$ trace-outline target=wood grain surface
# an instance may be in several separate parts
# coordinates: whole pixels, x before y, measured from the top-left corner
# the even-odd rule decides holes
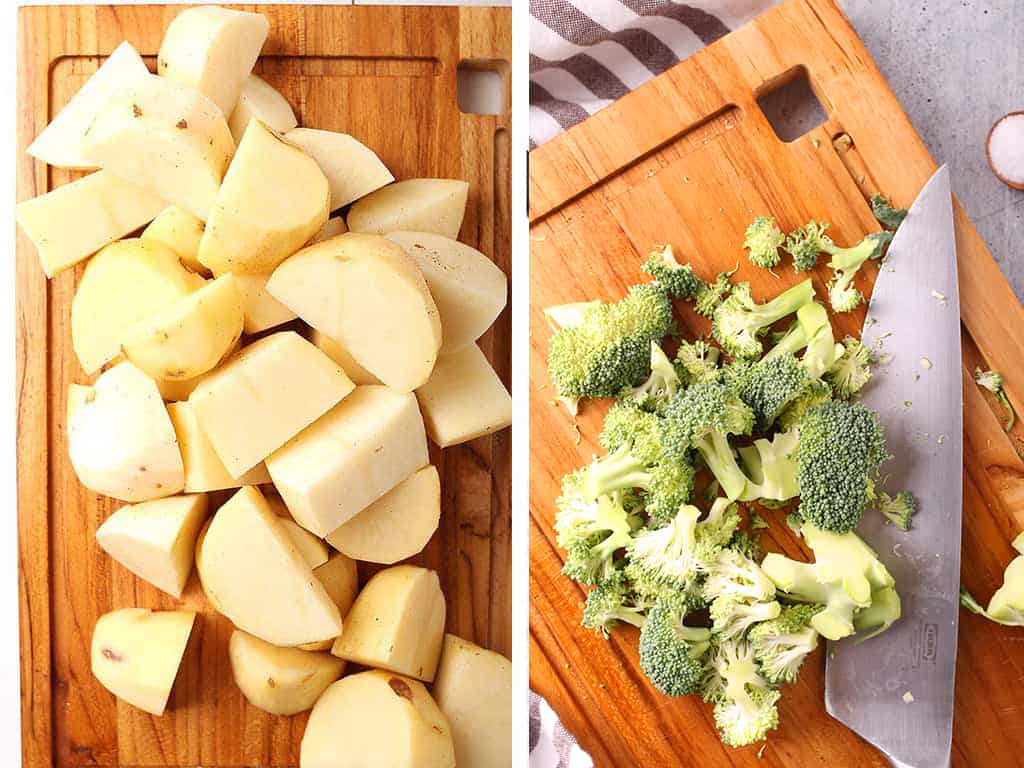
[[[597,440],[606,403],[586,403],[575,429],[564,408],[551,405],[555,393],[545,370],[550,334],[541,310],[551,304],[621,296],[628,285],[646,279],[638,268],[654,244],[668,243],[706,279],[739,265],[734,280],[749,280],[759,301],[775,295],[799,280],[786,257],[774,276],[751,265],[740,247],[745,227],[756,214],[771,214],[788,230],[812,217],[829,221],[839,244],[850,244],[877,227],[866,200],[878,190],[907,207],[937,166],[842,13],[832,0],[788,0],[637,90],[531,154],[531,500],[530,581],[531,685],[550,702],[600,768],[638,766],[887,766],[879,753],[825,713],[823,649],[808,660],[797,684],[783,689],[779,725],[759,759],[760,745],[734,750],[719,743],[709,706],[695,698],[671,699],[656,692],[638,669],[635,629],[617,629],[608,642],[579,624],[585,591],[558,572],[564,562],[553,532],[554,503],[562,475],[600,451]],[[1019,410],[1024,403],[1024,312],[960,205],[955,206],[962,309],[965,436],[963,583],[985,600],[1001,582],[1003,569],[1013,555],[1008,541],[1024,526],[1024,464],[1020,456],[1021,425],[1008,437],[1001,429],[1002,412],[992,398],[974,386],[972,372],[978,364],[1004,371],[1008,394]],[[961,616],[953,758],[955,766],[1015,766],[1024,764],[1024,732],[1018,683],[1024,673],[1024,634],[965,612]],[[827,112],[827,122],[789,144],[778,141],[755,98],[803,70]],[[772,526],[762,539],[766,549],[809,560],[811,556],[775,513],[764,511]],[[688,337],[708,332],[708,322],[680,305],[679,320]],[[864,309],[833,318],[838,336],[860,330]],[[812,275],[820,298],[829,272],[822,265]],[[876,275],[873,265],[859,281],[866,291]]]
[[[295,766],[306,716],[273,717],[247,704],[231,679],[226,644],[232,627],[206,604],[194,577],[180,603],[132,576],[99,550],[93,537],[97,527],[120,503],[94,495],[78,483],[66,455],[64,405],[68,383],[86,381],[71,349],[69,308],[82,267],[47,282],[29,239],[17,233],[18,504],[23,765],[32,767],[112,765],[191,766]],[[471,183],[468,210],[460,238],[491,256],[507,273],[510,268],[510,117],[461,114],[456,102],[456,69],[461,59],[498,65],[508,74],[512,15],[505,9],[283,6],[232,6],[268,15],[271,31],[256,70],[290,101],[302,125],[350,133],[372,147],[398,178],[425,176],[464,178]],[[432,459],[441,469],[443,502],[441,528],[417,561],[438,570],[448,602],[447,630],[509,655],[511,648],[510,437],[508,431],[441,452],[432,446]],[[78,177],[30,158],[23,150],[120,41],[128,39],[152,64],[167,24],[181,9],[173,6],[22,7],[19,14],[17,199],[38,195]],[[169,609],[180,604],[201,611],[165,716],[158,719],[117,701],[93,679],[89,670],[89,644],[97,616],[126,605]],[[509,385],[510,317],[507,310],[479,343]]]

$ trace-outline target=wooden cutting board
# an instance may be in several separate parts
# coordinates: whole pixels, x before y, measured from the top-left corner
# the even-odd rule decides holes
[[[621,296],[627,286],[645,278],[638,268],[654,243],[668,243],[706,279],[740,264],[734,280],[748,280],[760,301],[798,282],[787,256],[775,277],[751,265],[740,247],[745,227],[756,214],[772,214],[788,230],[812,217],[829,220],[838,243],[850,244],[877,227],[866,201],[878,190],[907,207],[937,166],[845,17],[832,0],[789,0],[660,76],[531,154],[531,599],[530,622],[531,683],[552,705],[599,766],[880,766],[888,765],[879,753],[826,714],[823,705],[823,649],[807,662],[798,683],[783,689],[779,726],[758,761],[759,746],[734,750],[719,743],[709,706],[696,698],[670,699],[649,686],[638,667],[635,629],[617,629],[609,642],[579,626],[584,590],[559,573],[564,558],[551,529],[561,476],[599,451],[597,440],[606,404],[586,403],[575,430],[564,408],[550,405],[554,392],[545,368],[550,336],[541,308],[559,303]],[[1024,465],[1015,447],[1024,431],[1006,437],[1000,426],[1003,413],[971,381],[975,364],[1004,371],[1011,400],[1024,407],[1024,312],[962,208],[957,206],[956,217],[963,326],[965,441],[963,583],[987,601],[1013,554],[1008,542],[1024,525]],[[1003,628],[962,612],[952,763],[963,767],[1024,765],[1024,728],[1019,681],[1024,670],[1024,630]],[[806,72],[828,116],[824,124],[789,144],[777,139],[755,98],[798,72]],[[776,513],[764,513],[772,524],[763,539],[766,549],[811,559]],[[709,324],[686,307],[679,318],[688,337],[709,331]],[[864,311],[834,318],[838,336],[860,329]],[[822,266],[813,275],[820,298],[829,270]]]
[[[32,766],[153,765],[166,766],[295,766],[306,716],[273,717],[248,705],[232,682],[226,649],[231,626],[205,603],[195,577],[180,604],[137,579],[100,552],[94,541],[94,530],[120,503],[93,495],[79,484],[66,457],[64,401],[68,383],[86,381],[71,350],[69,308],[81,270],[46,281],[31,243],[19,231],[17,243],[18,497],[23,765]],[[508,73],[512,17],[508,9],[282,6],[236,6],[268,15],[271,31],[256,71],[285,95],[303,125],[351,133],[374,149],[398,178],[425,176],[464,178],[472,185],[461,239],[490,255],[507,272],[510,266],[510,117],[461,114],[456,101],[456,68],[463,59]],[[511,649],[510,444],[508,430],[431,456],[442,472],[443,510],[440,530],[418,561],[439,571],[448,603],[448,630],[509,655]],[[23,7],[19,14],[18,126],[18,200],[37,196],[76,177],[28,157],[23,150],[119,42],[127,38],[152,64],[167,24],[181,9],[173,6]],[[155,718],[118,702],[91,677],[88,648],[95,619],[105,611],[128,606],[171,608],[181,604],[201,611],[165,717]],[[509,380],[510,323],[507,310],[480,343],[507,385]]]

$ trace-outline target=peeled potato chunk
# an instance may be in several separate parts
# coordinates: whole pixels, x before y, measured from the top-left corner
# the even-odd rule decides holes
[[[167,204],[157,196],[106,171],[98,171],[38,197],[18,203],[15,210],[17,222],[36,247],[43,272],[50,278],[84,260],[104,246],[127,235],[153,218]]]
[[[244,307],[244,329],[246,334],[253,334],[288,322],[296,318],[296,314],[268,293],[266,287],[269,275],[238,274],[234,276],[236,287],[241,295]]]
[[[93,631],[91,653],[91,672],[106,689],[125,702],[156,716],[163,716],[195,619],[195,613],[191,611],[155,611],[139,608],[127,608],[107,613],[98,620]]]
[[[456,764],[478,768],[512,768],[512,667],[509,660],[497,653],[482,648],[451,634],[446,633],[439,667],[432,688],[433,696],[449,723],[455,747]]]
[[[356,561],[340,553],[332,554],[327,562],[313,569],[313,573],[319,580],[338,607],[341,616],[344,621],[358,592],[358,575]],[[334,639],[297,646],[302,650],[309,650],[316,651],[329,650],[333,645]]]
[[[358,387],[337,406],[266,459],[267,467],[276,487],[296,522],[318,536],[326,536],[429,461],[420,413],[413,395],[399,393],[382,386]]]
[[[344,220],[340,215],[330,217],[316,234],[308,241],[307,245],[311,245],[337,236],[346,233],[348,230]]]
[[[310,709],[328,686],[339,678],[346,664],[328,653],[315,653],[292,648],[279,647],[236,629],[229,640],[229,657],[235,682],[248,701],[258,708],[276,715],[292,715]]]
[[[192,569],[196,539],[207,514],[207,500],[204,493],[164,498],[123,507],[106,519],[96,532],[97,543],[110,556],[141,579],[177,598],[181,595]]]
[[[458,351],[475,342],[493,323],[507,303],[507,278],[504,272],[481,252],[469,246],[443,236],[427,232],[392,232],[387,235],[388,239],[399,244],[417,265],[424,277],[438,309],[442,328],[443,342],[440,351],[442,355]]]
[[[334,644],[331,653],[349,661],[406,675],[429,682],[434,678],[441,650],[446,614],[445,601],[436,572],[415,566],[401,565],[381,571],[372,577],[357,597],[346,618],[344,631]]]
[[[157,58],[158,72],[161,76],[191,87],[207,95],[217,106],[225,118],[232,113],[243,85],[258,57],[269,30],[269,21],[261,14],[230,10],[215,6],[200,6],[185,9],[174,18],[168,26]]]
[[[278,267],[267,284],[268,291],[310,325],[337,340],[365,368],[386,385],[400,392],[409,392],[425,382],[433,368],[441,341],[441,327],[436,307],[422,275],[401,247],[379,236],[348,233],[304,249]]]
[[[220,460],[206,436],[202,431],[188,402],[173,402],[166,406],[175,431],[183,460],[185,477],[184,486],[185,493],[210,492],[220,490],[239,488],[243,486],[269,484],[271,480],[264,463],[261,462],[238,478],[233,478]]]
[[[206,220],[234,150],[234,143],[224,117],[214,103],[200,92],[155,75],[150,75],[120,90],[100,111],[86,134],[83,144],[84,155],[90,161],[174,204],[184,208],[200,219]]]
[[[248,346],[202,380],[190,396],[188,401],[201,428],[230,475],[238,477],[262,461],[352,392],[354,385],[333,361],[296,333],[287,331],[272,334]]]
[[[127,358],[153,378],[167,380],[186,380],[195,378],[213,369],[231,350],[242,334],[244,322],[243,302],[230,273],[212,281],[169,306],[151,315],[126,332],[122,345]]]
[[[186,401],[195,389],[208,373],[201,376],[190,379],[171,381],[172,380],[154,379],[164,400],[168,402],[175,402]],[[242,347],[240,338],[229,352],[226,359],[235,354]],[[255,483],[243,483],[247,484],[257,484]]]
[[[447,721],[421,682],[378,670],[373,670],[349,676],[331,685],[314,705],[301,743],[300,768],[363,768],[368,765],[396,768],[452,768],[456,765],[452,738]]]
[[[175,253],[163,244],[139,239],[128,239],[109,244],[89,262],[80,281],[72,303],[71,318],[73,348],[86,374],[94,373],[121,353],[121,343],[125,333],[143,319],[183,298],[204,285],[206,280],[183,267]]]
[[[236,627],[275,645],[293,646],[337,637],[341,632],[341,617],[337,607],[292,542],[279,518],[275,516],[258,490],[250,486],[241,489],[215,513],[204,534],[196,555],[197,568],[204,590],[214,604]]]
[[[91,388],[75,387],[69,392],[68,447],[72,466],[83,485],[98,493],[129,502],[139,502],[176,494],[184,488],[184,469],[175,434],[162,399],[153,381],[128,361],[103,373]]]
[[[301,148],[315,160],[328,179],[331,196],[330,209],[335,210],[356,200],[394,181],[394,177],[373,151],[349,135],[330,131],[307,128],[294,128],[285,134],[286,138]]]
[[[81,147],[83,139],[98,111],[122,88],[150,74],[143,60],[129,42],[125,41],[118,45],[110,55],[38,136],[27,149],[27,153],[53,166],[83,170],[93,169],[98,167],[83,158]]]
[[[176,253],[183,264],[193,271],[202,273],[207,270],[199,263],[197,255],[200,238],[205,227],[204,222],[183,208],[176,206],[166,207],[146,228],[139,237],[145,240],[155,240],[164,244]]]
[[[199,250],[198,260],[216,275],[232,272],[239,274],[268,274],[282,261],[300,249],[327,221],[329,192],[327,180],[314,160],[258,120],[252,120],[247,127],[211,209]]]
[[[379,379],[360,365],[355,359],[338,341],[315,329],[312,329],[309,337],[312,342],[340,366],[356,385],[368,385],[381,384]]]
[[[329,552],[327,545],[321,540],[301,527],[290,518],[282,518],[280,522],[297,550],[310,567],[314,569],[328,562]]]
[[[281,94],[263,79],[251,73],[242,84],[237,101],[228,121],[229,127],[237,145],[251,119],[258,119],[275,131],[284,132],[296,127],[297,121],[290,104]]]
[[[512,403],[510,395],[478,346],[473,344],[461,351],[440,357],[428,382],[418,389],[416,393],[429,436],[439,447],[449,447],[505,428],[512,423]]]
[[[384,234],[396,231],[416,231],[436,233],[452,239],[457,239],[465,213],[469,185],[466,181],[447,179],[408,179],[386,186],[360,199],[351,207],[347,219],[347,225],[352,232]]]
[[[432,465],[420,469],[329,535],[326,540],[334,548],[356,560],[382,564],[392,564],[421,552],[438,527],[440,514],[440,481],[436,468]]]

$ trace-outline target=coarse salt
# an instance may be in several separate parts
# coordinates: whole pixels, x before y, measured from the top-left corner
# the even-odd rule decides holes
[[[999,120],[992,129],[988,143],[989,157],[996,173],[1004,179],[1016,184],[1024,184],[1024,113],[1013,113]]]

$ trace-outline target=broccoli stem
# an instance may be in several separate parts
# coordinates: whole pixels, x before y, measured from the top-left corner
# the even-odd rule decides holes
[[[728,440],[727,436],[717,431],[712,431],[696,442],[695,447],[701,455],[708,467],[721,485],[723,491],[729,500],[736,500],[742,495],[747,483],[747,479],[738,464]]]

